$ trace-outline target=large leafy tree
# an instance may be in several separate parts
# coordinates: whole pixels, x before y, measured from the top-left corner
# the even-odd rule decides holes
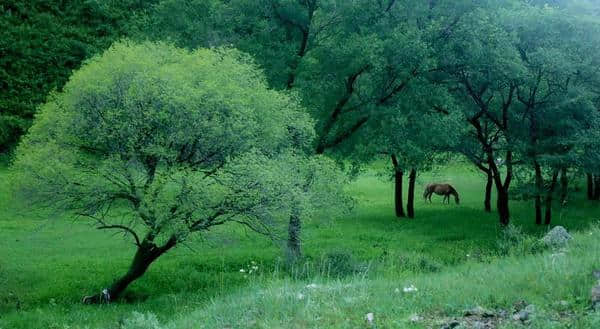
[[[545,199],[546,208],[544,224],[550,225],[553,195],[557,186],[557,179],[560,172],[562,189],[561,196],[565,202],[568,180],[567,173],[569,168],[580,167],[581,155],[587,150],[597,148],[597,143],[590,144],[588,136],[598,129],[598,112],[593,103],[594,95],[590,92],[591,82],[598,81],[598,41],[586,36],[593,31],[597,32],[600,25],[588,22],[563,10],[546,6],[542,8],[523,8],[509,16],[506,21],[507,29],[513,31],[519,38],[516,46],[526,69],[521,79],[515,81],[519,115],[522,119],[521,124],[521,135],[518,139],[521,146],[521,158],[534,170],[533,197],[535,201],[536,223],[542,225],[542,199]],[[544,172],[548,172],[548,179],[544,177]]]
[[[51,90],[60,90],[74,69],[78,68],[82,61],[105,49],[116,39],[125,33],[131,15],[148,7],[157,1],[140,1],[136,0],[116,1],[73,1],[18,0],[0,2],[0,154],[11,150],[21,136],[30,126],[37,108],[44,101]]]
[[[164,44],[122,42],[114,45],[102,55],[92,59],[73,75],[62,93],[55,94],[45,105],[18,151],[16,165],[19,170],[20,190],[35,205],[61,209],[96,223],[98,229],[120,230],[129,235],[137,248],[129,270],[99,295],[88,297],[87,302],[117,299],[130,283],[143,275],[153,261],[195,233],[207,231],[210,227],[235,222],[272,237],[291,214],[291,204],[300,204],[305,215],[317,196],[310,193],[312,187],[320,187],[326,180],[318,176],[321,168],[331,166],[324,160],[307,158],[306,151],[312,145],[314,134],[312,122],[294,99],[267,88],[266,80],[247,55],[228,49],[186,51]],[[315,177],[307,184],[308,166]],[[329,203],[320,191],[318,201]]]

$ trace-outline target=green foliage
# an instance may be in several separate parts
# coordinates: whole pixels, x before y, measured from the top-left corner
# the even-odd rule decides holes
[[[105,49],[115,40],[123,35],[127,28],[129,16],[151,6],[156,1],[139,1],[135,0],[119,1],[71,1],[19,0],[0,3],[0,48],[2,52],[0,56],[0,154],[9,151],[30,126],[37,108],[46,98],[50,91],[62,89],[74,69],[78,68],[82,61]]]
[[[548,248],[541,242],[539,238],[525,234],[519,227],[513,225],[509,225],[503,229],[502,233],[498,241],[498,251],[500,255],[505,256],[509,255],[514,256],[521,256],[538,253]]]
[[[148,239],[183,241],[191,233],[230,221],[240,222],[266,235],[288,209],[299,181],[305,178],[294,174],[294,166],[303,167],[302,150],[311,145],[313,133],[311,122],[292,98],[268,89],[264,77],[247,56],[232,49],[200,50],[190,52],[164,44],[122,42],[114,45],[101,56],[95,57],[72,76],[63,93],[57,94],[45,105],[19,150],[15,165],[20,175],[18,188],[33,205],[43,205],[95,220],[98,227],[122,229],[133,236],[138,244],[142,234]]]

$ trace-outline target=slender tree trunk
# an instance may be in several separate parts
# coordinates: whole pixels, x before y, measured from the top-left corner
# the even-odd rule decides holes
[[[91,296],[87,296],[83,298],[83,303],[89,304],[104,303],[108,303],[118,299],[129,285],[134,281],[143,276],[146,271],[153,262],[163,254],[172,248],[177,244],[177,239],[173,236],[162,246],[157,246],[154,242],[154,237],[150,232],[139,245],[133,259],[129,269],[127,273],[118,279],[109,287],[105,289],[99,294]]]
[[[593,200],[594,198],[594,177],[592,174],[588,173],[586,174],[587,178],[587,194],[588,200]]]
[[[395,205],[395,212],[397,217],[405,217],[403,206],[403,199],[402,195],[403,191],[403,172],[398,163],[396,156],[392,154],[392,160],[394,168],[395,174],[395,191],[394,195]]]
[[[551,183],[547,194],[546,201],[545,223],[545,225],[550,225],[551,221],[552,211],[552,206],[553,196],[557,183],[559,172],[555,171],[553,174]]]
[[[594,200],[600,200],[600,174],[595,174],[594,177]]]
[[[302,255],[300,234],[301,232],[301,224],[300,211],[295,205],[292,209],[289,220],[288,230],[287,253],[288,263],[291,264],[296,263],[300,259]]]
[[[414,202],[415,192],[416,174],[416,170],[412,168],[409,174],[409,187],[408,192],[407,209],[407,213],[409,218],[414,218]]]
[[[569,182],[568,177],[568,171],[566,167],[562,167],[560,171],[560,186],[561,190],[560,199],[561,204],[563,204],[567,201],[568,195],[568,186]]]
[[[484,208],[486,212],[491,212],[491,195],[493,184],[493,179],[491,170],[486,172],[487,177],[487,181],[485,191]]]
[[[509,197],[508,192],[503,188],[497,188],[497,195],[498,193],[497,202],[497,208],[499,216],[499,221],[503,226],[507,226],[510,220],[509,201]]]
[[[488,150],[488,159],[487,159],[489,167],[492,172],[493,179],[497,192],[497,209],[499,217],[499,221],[501,225],[506,226],[510,223],[509,199],[509,188],[512,177],[512,152],[507,150],[506,157],[506,162],[507,170],[504,182],[502,181],[499,170],[494,161],[494,157],[492,152]]]
[[[535,222],[538,226],[542,224],[542,197],[541,195],[544,189],[543,177],[542,175],[541,168],[537,160],[534,160],[535,178],[535,194],[534,198],[535,200]]]

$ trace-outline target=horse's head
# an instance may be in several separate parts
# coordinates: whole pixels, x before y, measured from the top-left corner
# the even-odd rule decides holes
[[[460,202],[459,196],[458,192],[454,191],[453,195],[454,194],[456,204],[459,204]]]

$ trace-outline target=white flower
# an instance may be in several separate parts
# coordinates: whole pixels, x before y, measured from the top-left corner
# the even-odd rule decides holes
[[[470,257],[470,254],[466,254],[466,257]]]
[[[317,284],[312,283],[310,284],[309,284],[305,287],[311,289],[315,289],[319,287]]]
[[[369,324],[373,324],[374,320],[374,314],[372,313],[367,313],[365,317],[365,318]]]
[[[414,292],[418,291],[418,290],[415,286],[411,284],[411,285],[407,286],[409,287],[404,287],[403,290],[405,293]]]
[[[244,273],[246,272],[245,269],[240,269],[239,272]]]
[[[252,266],[252,269],[256,271],[257,269],[258,271],[258,266]]]

